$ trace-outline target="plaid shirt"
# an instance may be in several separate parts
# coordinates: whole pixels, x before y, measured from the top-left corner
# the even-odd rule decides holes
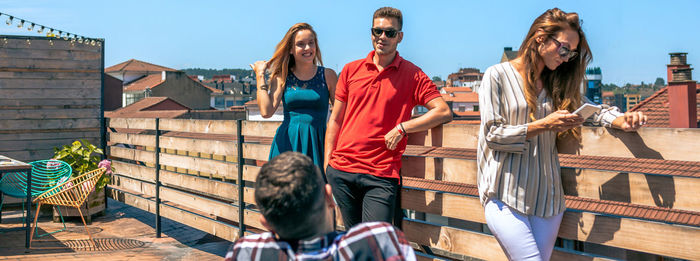
[[[345,233],[334,232],[309,240],[302,240],[292,243],[297,245],[296,252],[290,243],[276,240],[273,234],[269,232],[243,237],[235,242],[229,249],[225,257],[225,261],[242,260],[416,260],[415,253],[401,231],[395,228],[390,224],[381,222],[360,223]]]

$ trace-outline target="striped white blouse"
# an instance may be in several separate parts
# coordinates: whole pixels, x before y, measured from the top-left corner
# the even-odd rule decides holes
[[[524,214],[545,217],[557,215],[565,210],[563,187],[561,183],[560,167],[556,145],[556,132],[548,131],[526,140],[527,125],[530,121],[523,89],[523,79],[513,66],[508,61],[490,67],[485,71],[479,92],[479,103],[481,119],[477,157],[478,165],[478,187],[481,201],[484,205],[489,198],[497,198],[510,207]],[[537,99],[537,109],[534,117],[540,120],[554,111],[551,98],[543,90]],[[622,115],[616,107],[606,108],[592,117],[594,123],[609,127],[615,118]]]

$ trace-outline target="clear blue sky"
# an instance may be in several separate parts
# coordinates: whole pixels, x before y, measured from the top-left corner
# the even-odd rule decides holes
[[[134,58],[178,69],[191,67],[210,68],[247,68],[248,64],[259,59],[268,59],[275,46],[289,27],[296,22],[309,22],[317,31],[325,65],[338,71],[348,62],[364,57],[371,49],[369,29],[373,10],[388,5],[401,9],[404,15],[404,40],[399,46],[400,54],[421,67],[428,75],[445,77],[460,67],[475,67],[482,70],[499,61],[504,46],[518,47],[533,20],[548,8],[558,7],[568,12],[578,12],[594,55],[592,66],[600,66],[603,71],[603,82],[621,85],[625,83],[653,82],[656,77],[665,78],[669,52],[688,52],[688,62],[697,67],[700,61],[700,1],[620,1],[614,0],[560,1],[331,1],[133,1],[52,1],[0,0],[0,11],[76,34],[106,39],[106,66]],[[0,26],[0,34],[38,35],[25,30],[6,26],[3,17]],[[696,70],[696,80],[700,75],[700,70]]]

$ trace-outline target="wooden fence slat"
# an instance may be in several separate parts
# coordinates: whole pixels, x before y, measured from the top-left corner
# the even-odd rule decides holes
[[[624,202],[635,204],[693,211],[700,211],[700,198],[697,194],[700,187],[700,178],[642,174],[638,173],[624,173],[609,171],[602,171],[586,169],[580,170],[562,168],[562,181],[566,195],[574,195],[579,197]]]
[[[100,114],[99,106],[94,108],[82,109],[22,109],[16,110],[10,109],[2,110],[3,114],[0,114],[0,120],[10,119],[11,120],[37,119],[41,120],[52,119],[85,119],[83,118],[94,119],[99,118]]]
[[[100,126],[100,121],[96,118],[91,119],[51,119],[43,120],[39,119],[27,120],[0,120],[0,129],[5,130],[30,130],[53,129],[65,129],[96,128]]]
[[[587,212],[574,212],[566,211],[559,232],[559,237],[594,243],[665,256],[694,260],[700,259],[700,252],[697,247],[697,242],[700,242],[700,228],[633,219],[605,216]]]
[[[109,155],[115,157],[138,161],[139,161],[151,164],[155,164],[155,153],[153,152],[142,150],[133,149],[125,148],[114,146],[109,146],[109,151],[110,149]]]
[[[164,131],[191,132],[189,133],[221,134],[236,134],[236,120],[210,120],[188,119],[160,119],[160,129]]]
[[[108,126],[112,128],[131,129],[138,129],[155,130],[155,118],[110,118],[108,122]]]
[[[407,238],[411,241],[423,245],[459,254],[486,260],[508,260],[496,239],[492,236],[480,233],[474,232],[448,227],[436,226],[407,220],[403,220],[402,228]]]
[[[455,218],[475,222],[486,223],[484,216],[483,208],[480,202],[479,198],[475,197],[430,191],[412,189],[408,188],[402,188],[401,203],[402,208],[414,210],[421,212],[444,216],[445,217]]]
[[[235,142],[229,141],[185,138],[178,137],[160,136],[160,144],[161,148],[172,149],[176,149],[180,150],[185,149],[191,152],[195,152],[235,157],[237,153]]]
[[[136,134],[112,132],[108,134],[109,136],[109,142],[120,143],[125,144],[145,146],[154,147],[155,145],[155,135]]]
[[[66,106],[84,106],[99,107],[101,100],[98,98],[72,99],[64,99],[42,98],[37,97],[33,99],[0,99],[0,105],[9,109],[26,109],[27,106],[31,109],[43,108],[54,109],[62,108]]]
[[[67,99],[100,98],[101,93],[98,86],[93,86],[96,88],[86,88],[60,89],[44,88],[30,89],[20,88],[16,89],[6,88],[0,89],[0,96],[4,99],[32,99],[38,97],[51,97],[59,99]]]
[[[150,197],[155,197],[155,185],[152,183],[145,182],[125,176],[120,175],[116,174],[112,176],[111,184],[115,186],[146,195]]]
[[[247,159],[251,159],[267,161],[269,157],[270,149],[271,145],[265,145],[248,143],[244,143],[243,146],[243,158]]]
[[[69,139],[50,139],[34,140],[0,141],[0,152],[15,151],[23,151],[28,149],[26,148],[41,149],[52,149],[56,147],[61,147],[64,145],[69,145],[76,140],[69,137]],[[98,138],[84,138],[93,144],[97,144]]]
[[[164,165],[191,170],[205,172],[232,180],[238,179],[237,174],[238,165],[221,161],[177,155],[162,153],[160,155],[160,163]]]
[[[43,80],[33,79],[0,79],[0,88],[26,88],[31,89],[42,88],[63,89],[86,88],[93,88],[101,86],[101,82],[100,79],[78,79],[74,80],[58,79]]]
[[[117,174],[151,182],[155,182],[155,168],[152,168],[129,163],[123,162],[116,160],[112,160],[112,166],[114,169],[114,173],[118,173]]]
[[[418,157],[404,156],[402,160],[401,176],[421,178],[432,180],[438,180],[463,183],[468,184],[476,184],[477,178],[477,170],[476,161],[464,159],[425,157]]]
[[[66,50],[46,49],[12,48],[5,48],[4,52],[0,52],[0,58],[5,59],[32,59],[30,60],[39,59],[57,59],[73,61],[82,61],[101,60],[101,54],[97,52],[84,51],[78,50]]]
[[[244,165],[243,176],[243,180],[253,182],[255,182],[258,174],[261,167],[254,166],[250,165]]]
[[[268,137],[274,137],[277,129],[280,126],[281,122],[255,121],[244,121],[242,128],[242,135],[245,136]]]
[[[162,183],[167,185],[190,189],[196,191],[202,192],[203,194],[214,195],[218,197],[232,201],[238,201],[238,188],[236,184],[218,181],[186,174],[181,174],[170,171],[160,170],[160,179]]]

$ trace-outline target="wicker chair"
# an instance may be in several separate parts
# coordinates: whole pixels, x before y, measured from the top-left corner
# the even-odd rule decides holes
[[[81,210],[80,208],[87,198],[90,192],[92,192],[101,176],[106,172],[107,168],[98,168],[98,169],[85,173],[77,177],[72,178],[39,195],[33,202],[37,203],[37,209],[34,226],[30,238],[30,249],[37,225],[36,221],[38,217],[38,210],[42,204],[71,207],[77,208],[83,223],[93,247],[97,247],[89,231]]]

